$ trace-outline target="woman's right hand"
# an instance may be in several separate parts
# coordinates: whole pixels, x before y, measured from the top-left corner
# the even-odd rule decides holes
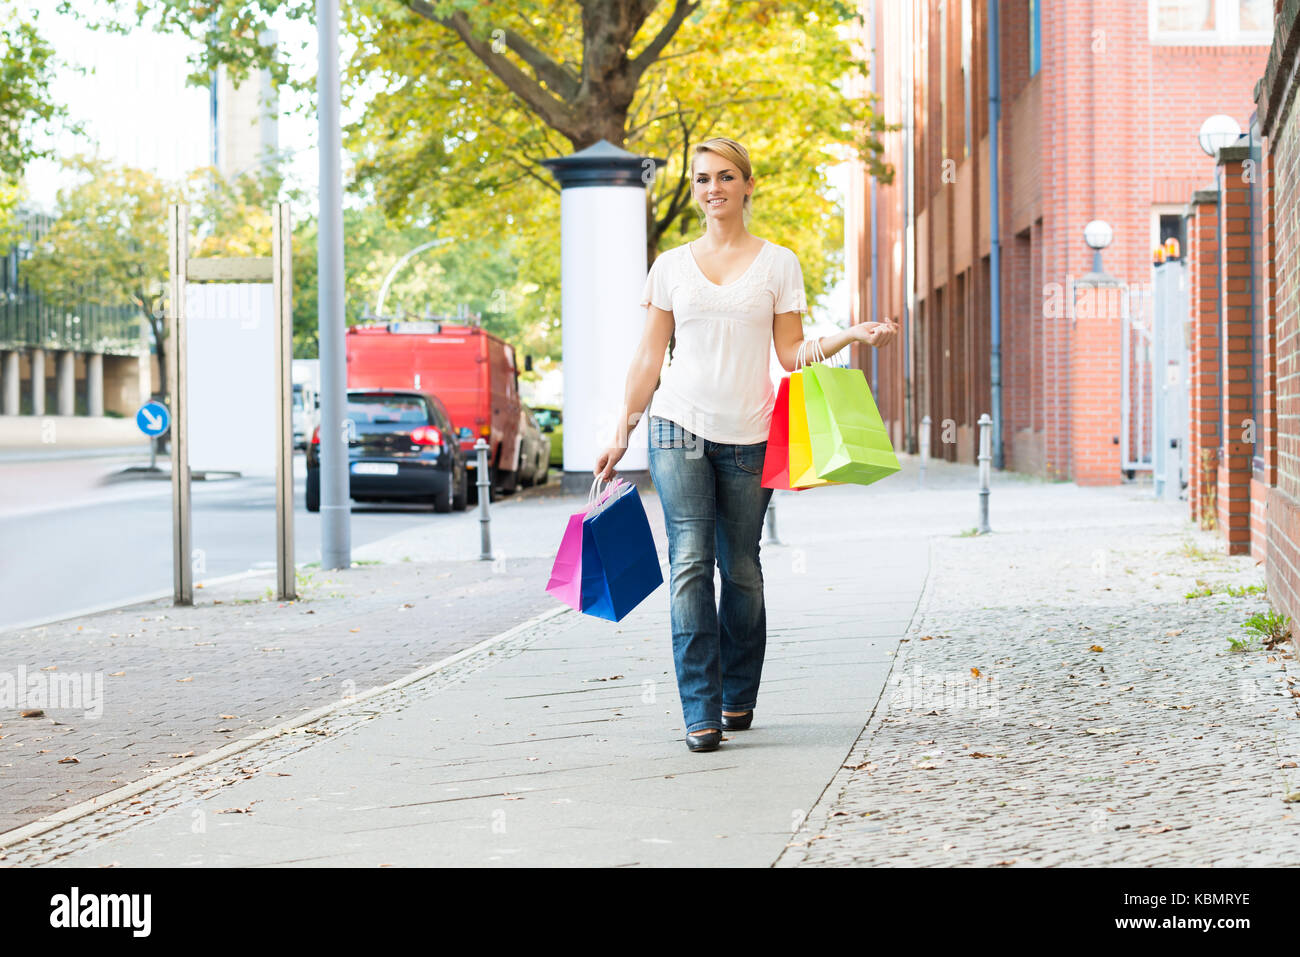
[[[626,453],[627,449],[613,444],[605,450],[598,458],[594,470],[594,476],[604,481],[612,480],[614,472],[614,467]]]

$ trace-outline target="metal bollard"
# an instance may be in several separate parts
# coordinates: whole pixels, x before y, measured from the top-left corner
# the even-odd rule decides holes
[[[492,561],[489,507],[491,480],[487,458],[489,447],[485,439],[479,438],[474,447],[477,457],[476,467],[481,536],[481,549],[480,560]]]
[[[776,513],[776,500],[774,491],[772,498],[769,501],[766,511],[766,544],[780,545],[781,543],[777,534]]]
[[[978,421],[980,429],[980,441],[978,458],[979,464],[980,494],[979,534],[990,533],[988,506],[990,478],[991,444],[991,433],[992,419],[988,413],[983,413]]]
[[[921,419],[921,430],[919,440],[919,484],[923,484],[928,460],[930,456],[931,428],[932,419],[928,414]]]

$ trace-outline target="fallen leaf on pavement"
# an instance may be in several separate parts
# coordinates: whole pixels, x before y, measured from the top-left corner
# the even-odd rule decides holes
[[[232,720],[237,719],[237,716],[232,714],[223,714],[219,715],[219,719],[224,720]]]
[[[1095,652],[1103,652],[1104,650],[1103,646],[1095,644],[1090,647],[1090,651]]]
[[[68,756],[59,760],[58,763],[63,764],[71,764],[80,763],[79,759],[74,756]]]
[[[33,710],[21,711],[20,716],[24,718],[35,718],[44,716],[44,711],[41,709],[31,709]]]
[[[182,759],[194,756],[196,752],[192,751],[188,751],[184,753],[175,753],[170,755],[171,758],[178,759]]]
[[[58,670],[57,666],[52,665],[39,669],[42,671],[56,671]]]
[[[1151,826],[1140,829],[1140,833],[1147,834],[1159,834],[1173,830],[1172,826],[1166,825],[1162,825],[1158,827]]]
[[[110,676],[114,677],[126,675],[124,671],[120,671],[115,673],[110,673],[109,677]]]
[[[980,677],[981,673],[980,669],[977,667],[972,667],[970,670],[973,677],[978,678]]]
[[[188,676],[181,679],[177,679],[178,683],[190,682],[193,680],[192,676]]]
[[[1087,729],[1086,733],[1099,735],[1119,733],[1123,730],[1118,727],[1110,727],[1106,728],[1091,728]]]
[[[1168,637],[1175,637],[1183,633],[1183,629],[1179,629],[1169,630],[1164,633]]]
[[[1296,768],[1298,764],[1294,761],[1285,761],[1278,764],[1278,768]]]
[[[991,758],[992,755],[981,752],[975,751],[977,752],[972,752],[967,756],[974,758]]]

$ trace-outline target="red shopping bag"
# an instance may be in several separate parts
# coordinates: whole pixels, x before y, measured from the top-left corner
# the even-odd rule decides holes
[[[762,473],[761,487],[786,490],[791,489],[789,471],[789,376],[782,378],[779,385],[771,420]]]

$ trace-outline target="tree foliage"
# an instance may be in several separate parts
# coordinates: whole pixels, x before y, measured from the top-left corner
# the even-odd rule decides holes
[[[8,240],[12,224],[12,214],[21,195],[20,185],[21,175],[31,161],[51,155],[52,147],[47,136],[64,120],[67,111],[50,96],[50,86],[57,63],[53,47],[40,35],[34,19],[20,19],[16,11],[3,4],[0,8],[0,237]]]
[[[183,183],[171,183],[143,170],[79,156],[64,163],[81,177],[76,184],[59,191],[57,219],[22,266],[23,277],[48,303],[68,308],[84,302],[115,306],[128,301],[137,307],[150,328],[159,358],[161,393],[167,394],[165,305],[168,292],[168,209],[172,203],[188,203],[191,208],[190,256],[269,256],[271,229],[268,197],[279,187],[274,181],[232,184],[210,169],[199,170]]]
[[[346,133],[355,163],[353,187],[366,203],[377,203],[398,232],[454,238],[459,250],[498,236],[513,258],[518,319],[538,343],[559,329],[559,189],[540,161],[590,146],[601,139],[664,163],[647,193],[647,258],[698,233],[702,220],[687,178],[693,145],[713,135],[731,136],[748,146],[757,177],[752,231],[798,252],[813,300],[837,281],[842,270],[843,212],[827,185],[830,166],[854,158],[883,180],[890,179],[879,139],[884,121],[864,96],[865,56],[853,47],[853,31],[861,22],[854,6],[837,0],[670,0],[515,0],[504,4],[473,0],[352,0],[344,7],[344,26],[356,48],[345,74],[348,92],[364,107],[364,118]],[[204,43],[195,76],[222,62],[235,76],[252,67],[270,66],[281,81],[289,79],[283,59],[259,42],[272,14],[310,19],[313,3],[233,0],[108,0],[121,17],[181,31]]]

